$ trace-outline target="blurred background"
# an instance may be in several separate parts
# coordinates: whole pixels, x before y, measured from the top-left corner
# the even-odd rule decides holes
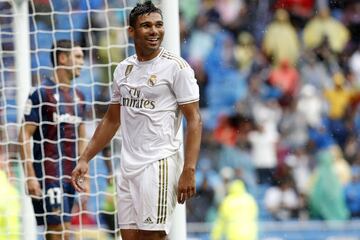
[[[181,54],[195,70],[201,96],[200,104],[204,127],[201,150],[197,172],[197,196],[186,203],[187,233],[189,239],[220,239],[221,234],[232,239],[256,239],[313,240],[356,240],[360,239],[360,108],[360,0],[179,0]],[[36,86],[43,77],[51,73],[51,65],[48,55],[53,40],[59,38],[72,38],[82,43],[86,52],[86,61],[82,75],[74,83],[83,91],[88,103],[89,136],[106,109],[109,99],[112,72],[117,63],[135,51],[126,36],[127,13],[137,1],[91,0],[63,1],[31,0],[29,6],[32,86]],[[13,1],[0,1],[0,130],[2,167],[15,187],[21,185],[16,147],[17,123],[17,110],[14,59],[13,23],[14,19]],[[118,161],[118,138],[101,154],[92,166],[92,192],[83,215],[76,215],[94,229],[99,226],[111,230],[106,214],[115,212],[112,199],[111,177]],[[243,235],[235,236],[237,228],[245,228]],[[74,218],[74,225],[80,219]]]

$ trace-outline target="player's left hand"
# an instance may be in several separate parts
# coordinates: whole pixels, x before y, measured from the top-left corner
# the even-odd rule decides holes
[[[185,168],[182,173],[179,180],[178,186],[177,199],[178,203],[182,204],[188,199],[192,197],[196,194],[195,177],[195,173],[194,169],[187,169]]]

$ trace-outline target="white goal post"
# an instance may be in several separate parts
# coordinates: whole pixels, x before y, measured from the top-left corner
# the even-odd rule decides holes
[[[179,55],[180,55],[180,40],[179,17],[179,4],[178,0],[162,0],[162,6],[165,28],[165,33],[163,45],[169,50]],[[183,205],[177,204],[175,211],[173,226],[170,233],[170,239],[179,240],[186,239],[186,213],[185,204]],[[182,152],[181,156],[184,157],[184,155]],[[182,133],[182,131],[179,132]]]
[[[41,78],[43,73],[42,70],[49,71],[49,66],[41,66],[41,59],[37,56],[41,54],[48,54],[47,46],[38,45],[35,42],[35,48],[30,46],[30,36],[38,34],[49,34],[55,39],[57,35],[64,35],[68,34],[73,37],[80,32],[85,35],[91,35],[93,31],[102,31],[110,36],[113,31],[119,30],[125,32],[127,21],[126,17],[130,10],[138,1],[132,0],[118,0],[118,5],[123,7],[122,9],[113,7],[115,0],[109,0],[96,1],[88,0],[69,0],[61,1],[70,9],[70,13],[55,9],[54,3],[57,1],[17,0],[0,0],[0,4],[5,3],[12,7],[11,11],[0,11],[0,17],[7,17],[7,15],[12,18],[10,35],[12,33],[14,49],[13,53],[14,65],[13,69],[16,83],[11,88],[15,89],[16,96],[8,96],[5,88],[0,92],[0,96],[2,100],[0,104],[0,112],[4,126],[0,131],[5,131],[5,138],[0,140],[5,142],[1,144],[5,146],[8,143],[15,143],[17,134],[7,134],[8,125],[16,129],[20,126],[20,124],[23,114],[23,108],[31,88],[34,82],[32,74],[34,74]],[[165,27],[165,35],[163,46],[176,54],[180,54],[179,13],[179,5],[178,0],[153,0],[163,11]],[[86,14],[88,17],[87,21],[89,25],[92,20],[92,13],[100,15],[112,14],[121,19],[123,26],[115,26],[107,20],[106,25],[99,28],[98,26],[91,29],[75,29],[76,28],[71,19],[72,10],[76,13],[81,14]],[[29,197],[25,195],[24,188],[21,188],[22,200],[22,238],[32,240],[42,236],[37,233],[34,215]],[[179,240],[186,239],[186,214],[185,205],[178,205],[175,211],[174,223],[170,235],[170,239]],[[133,48],[132,43],[125,40],[123,35],[123,42],[118,43],[108,42],[101,46],[93,45],[92,41],[87,39],[87,51],[89,52],[94,49],[105,52],[110,56],[113,49],[123,48],[124,58],[133,52]],[[108,65],[104,67],[104,63],[98,63],[90,59],[84,66],[90,77],[95,78],[95,73],[97,68],[107,68],[112,77],[111,66],[117,63],[109,59]],[[96,82],[92,78],[91,82],[78,82],[78,86],[91,90],[91,98],[89,101],[93,100],[97,90],[93,90],[97,86],[101,86],[105,88],[110,88],[110,82],[102,83]],[[30,30],[30,21],[42,17],[49,17],[52,30],[50,34],[48,30],[37,26]],[[9,122],[6,115],[8,106],[6,105],[10,97],[13,97],[12,101],[16,103],[16,122]],[[71,5],[75,2],[81,2],[89,8],[95,2],[102,2],[106,4],[101,8],[93,9],[87,12],[81,9],[71,9]],[[56,23],[56,16],[61,16],[70,18],[70,25],[73,29],[57,29],[55,25]],[[49,2],[50,12],[43,11],[29,13],[31,7],[34,8],[36,2]],[[100,197],[105,195],[104,188],[97,188],[91,193],[96,200],[96,204],[100,204]],[[98,184],[96,178],[100,177],[104,179],[103,173],[99,173],[95,170],[93,178],[94,184]],[[1,81],[9,81],[6,77],[3,71],[5,71],[2,64],[0,70]],[[21,173],[16,180],[18,188],[23,183],[25,179],[21,179]],[[95,113],[92,113],[93,118],[91,124],[95,127],[97,119]],[[7,54],[7,51],[0,47],[0,59],[3,58],[3,54]],[[3,27],[0,24],[0,45]],[[37,61],[35,70],[31,58]],[[94,101],[94,103],[104,105],[104,103]],[[6,88],[7,84],[5,83],[0,86]],[[116,153],[116,149],[111,149],[112,153]],[[35,58],[30,57],[35,54]],[[112,143],[112,147],[117,144]]]
[[[14,16],[15,54],[16,85],[18,89],[16,92],[16,101],[18,106],[17,113],[17,120],[19,124],[22,118],[24,104],[25,102],[31,87],[30,62],[30,49],[29,28],[28,5],[26,0],[16,0],[14,6]],[[23,238],[36,239],[36,224],[30,198],[25,193],[24,185],[20,185],[20,192],[22,197],[21,201],[22,209],[22,222],[28,224],[22,224]],[[20,171],[20,177],[24,177],[23,171]]]

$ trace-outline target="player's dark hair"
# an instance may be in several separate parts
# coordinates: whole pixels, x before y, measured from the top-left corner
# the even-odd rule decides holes
[[[143,3],[138,3],[131,11],[129,17],[129,24],[131,27],[135,27],[138,17],[143,15],[147,15],[151,13],[159,13],[162,17],[162,12],[160,8],[157,8],[151,1],[147,1]]]
[[[82,46],[77,42],[76,42],[66,39],[62,39],[57,41],[52,45],[52,47],[50,55],[51,62],[54,67],[58,65],[58,58],[61,53],[64,53],[68,55],[70,54],[72,48],[76,46]]]

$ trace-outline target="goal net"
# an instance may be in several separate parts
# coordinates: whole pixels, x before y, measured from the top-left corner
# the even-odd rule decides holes
[[[9,195],[8,210],[13,207],[14,211],[5,211],[4,206],[0,206],[0,238],[4,236],[9,237],[14,233],[22,239],[43,239],[46,234],[45,228],[35,227],[35,218],[29,198],[25,193],[25,182],[22,165],[19,157],[17,137],[24,105],[31,89],[24,88],[24,82],[28,79],[21,77],[29,75],[29,87],[37,87],[43,79],[52,75],[53,70],[50,58],[51,47],[54,41],[61,39],[71,39],[82,44],[85,55],[85,62],[80,77],[73,81],[74,86],[82,92],[85,98],[86,108],[86,123],[87,138],[91,137],[99,121],[106,110],[109,103],[113,70],[119,61],[134,53],[134,45],[129,41],[126,30],[128,25],[127,17],[129,12],[136,3],[143,1],[127,0],[23,0],[0,0],[0,177],[3,172],[8,182],[15,192],[12,199]],[[86,204],[82,204],[83,196],[77,195],[76,202],[71,214],[72,234],[76,239],[111,239],[118,234],[115,215],[117,209],[113,205],[115,194],[111,185],[119,160],[119,148],[120,138],[115,137],[109,146],[90,162],[91,191]],[[18,27],[21,17],[24,13],[26,26],[22,29]],[[29,56],[29,69],[24,68],[21,60],[25,60]],[[2,220],[8,221],[3,230],[1,224]],[[154,4],[161,5],[161,1],[154,0]],[[28,28],[29,33],[20,33]],[[26,49],[27,44],[21,44],[28,41],[28,49]],[[9,222],[12,215],[14,222]],[[19,205],[11,204],[18,201]],[[33,218],[33,222],[26,221]]]

